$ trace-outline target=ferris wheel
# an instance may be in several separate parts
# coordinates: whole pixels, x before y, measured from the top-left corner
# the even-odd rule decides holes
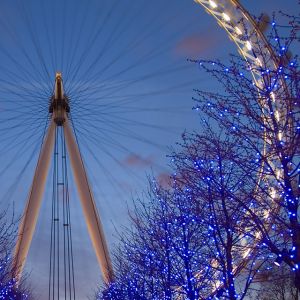
[[[36,106],[40,105],[39,110],[45,109],[43,113],[47,120],[43,134],[43,141],[39,152],[38,159],[28,196],[26,205],[19,229],[19,233],[14,256],[15,276],[20,279],[32,241],[51,165],[51,161],[53,157],[53,187],[52,210],[50,271],[52,272],[52,285],[56,280],[54,276],[59,269],[59,261],[55,256],[58,250],[60,240],[58,230],[59,223],[63,225],[64,245],[67,254],[65,273],[68,273],[66,269],[72,270],[72,235],[70,217],[67,162],[67,156],[70,161],[75,184],[77,188],[90,238],[105,282],[109,283],[113,280],[114,274],[109,251],[101,220],[102,216],[98,212],[96,203],[85,162],[84,154],[80,146],[80,126],[76,126],[76,114],[85,110],[79,109],[80,105],[93,114],[94,105],[93,100],[82,105],[76,98],[78,94],[86,97],[96,90],[103,89],[105,93],[100,97],[114,97],[114,89],[126,90],[129,84],[135,83],[138,79],[117,82],[113,82],[108,85],[107,81],[111,81],[115,78],[109,75],[101,86],[93,81],[97,76],[101,76],[108,65],[101,70],[94,69],[94,65],[98,65],[96,60],[83,72],[94,84],[81,83],[78,77],[79,62],[71,67],[71,63],[61,64],[64,71],[62,73],[56,70],[55,78],[52,78],[48,71],[40,75],[45,76],[47,88],[52,93],[45,95],[42,88],[39,98],[48,97],[48,104],[41,106],[37,101]],[[236,0],[196,0],[196,2],[215,18],[218,23],[236,45],[241,56],[245,59],[245,63],[249,62],[253,65],[261,66],[266,62],[271,65],[265,67],[277,66],[277,57],[268,43],[261,28],[242,5]],[[117,97],[113,104],[116,109],[114,113],[118,113],[118,105],[134,109],[130,95],[121,102]],[[36,48],[37,56],[41,61],[41,66],[45,63],[34,35],[34,25],[29,22],[30,29]],[[74,49],[71,58],[79,59],[82,64],[87,53],[77,54]],[[36,88],[41,88],[40,83],[35,80],[31,82],[30,97]],[[253,70],[253,78],[259,87],[261,74]],[[138,40],[134,40],[126,49],[129,53],[138,43]],[[123,148],[116,141],[105,144],[106,146]],[[93,126],[86,116],[82,116],[81,122],[86,122],[87,126]],[[116,43],[112,37],[107,36],[107,42],[117,47]],[[113,10],[109,10],[103,19],[105,23],[108,19]],[[74,277],[69,276],[68,280],[69,286],[74,285]],[[79,48],[80,39],[74,35],[73,40]],[[120,29],[117,25],[111,35],[117,35]],[[88,40],[89,45],[94,46],[93,35]],[[149,52],[145,55],[144,59],[157,54]],[[55,49],[52,59],[53,66],[57,54]],[[128,130],[126,133],[137,139],[132,131]],[[153,142],[142,137],[137,138],[148,143]],[[17,93],[22,93],[22,90],[29,91],[23,86]],[[91,137],[87,132],[86,141],[90,141]],[[22,70],[28,78],[30,75],[26,70]],[[104,140],[108,137],[104,134],[99,138]],[[103,113],[104,123],[109,122]],[[249,252],[243,255],[246,262]],[[278,111],[283,104],[278,101]],[[261,47],[266,50],[262,56]],[[118,52],[113,59],[118,60]],[[107,109],[107,102],[102,109]],[[273,101],[277,101],[275,93]],[[113,76],[121,75],[122,71]],[[31,65],[29,57],[27,64]],[[54,294],[54,289],[48,292]],[[127,20],[128,27],[131,20]],[[128,119],[123,121],[128,124]],[[58,208],[62,206],[62,212]],[[146,77],[152,75],[147,73]],[[138,122],[144,126],[143,122]],[[93,76],[90,75],[93,70]]]

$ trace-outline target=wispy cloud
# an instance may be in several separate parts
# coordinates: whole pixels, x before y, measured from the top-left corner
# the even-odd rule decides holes
[[[138,167],[141,168],[151,166],[153,163],[153,159],[151,156],[143,157],[141,155],[132,153],[133,154],[129,154],[124,160],[123,163],[128,166]]]
[[[178,42],[175,47],[175,54],[179,56],[196,57],[202,56],[204,54],[210,54],[215,52],[215,49],[219,41],[218,36],[211,34],[209,28],[204,32],[200,32],[196,34],[191,35],[184,37],[180,40]]]
[[[170,187],[172,183],[172,179],[170,175],[171,174],[165,173],[161,173],[156,176],[156,177],[158,184],[164,188],[168,188]]]

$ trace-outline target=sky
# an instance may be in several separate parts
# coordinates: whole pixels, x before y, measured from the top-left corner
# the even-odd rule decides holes
[[[199,71],[198,65],[186,59],[214,59],[229,60],[229,53],[236,53],[235,46],[213,19],[195,2],[187,0],[160,1],[128,0],[66,0],[62,1],[30,0],[1,0],[0,5],[0,166],[0,208],[14,210],[17,216],[22,214],[33,175],[47,120],[49,100],[53,91],[55,72],[62,71],[66,93],[70,99],[71,113],[80,148],[107,238],[110,250],[114,249],[118,235],[128,223],[128,209],[132,208],[132,199],[143,198],[147,190],[147,176],[156,176],[162,184],[166,184],[171,171],[167,155],[180,139],[181,134],[185,131],[200,130],[199,117],[193,109],[194,89],[210,90],[215,88],[216,83]],[[70,177],[71,215],[73,238],[76,287],[78,299],[85,299],[92,294],[102,280],[94,253],[91,245],[71,172]],[[46,299],[48,287],[52,184],[53,165],[51,164],[44,197],[36,229],[25,268],[38,299]],[[240,1],[249,12],[257,15],[263,12],[270,14],[274,11],[282,9],[290,13],[299,8],[296,0],[283,0],[247,1]]]

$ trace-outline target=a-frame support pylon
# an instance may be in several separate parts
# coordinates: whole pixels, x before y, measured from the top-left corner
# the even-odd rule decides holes
[[[113,280],[113,271],[109,253],[102,226],[97,210],[82,158],[72,129],[69,122],[67,114],[69,110],[68,100],[64,93],[61,74],[57,72],[55,81],[54,94],[51,102],[50,109],[52,116],[41,150],[27,201],[26,208],[19,227],[19,232],[14,255],[13,268],[14,276],[18,282],[21,276],[32,239],[37,221],[42,199],[49,170],[51,157],[53,152],[56,126],[62,126],[73,172],[87,227],[103,276],[104,282],[109,283]]]

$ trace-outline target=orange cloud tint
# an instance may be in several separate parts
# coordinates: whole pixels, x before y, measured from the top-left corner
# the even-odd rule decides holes
[[[153,164],[153,160],[150,156],[146,157],[145,158],[137,154],[130,154],[124,159],[123,163],[128,166],[142,167],[146,167],[149,166]]]
[[[168,188],[170,187],[172,183],[172,179],[170,175],[171,174],[165,173],[162,173],[158,174],[156,178],[159,185],[164,188]]]
[[[209,29],[204,33],[202,32],[200,33],[185,37],[181,40],[179,41],[175,47],[175,54],[180,56],[197,57],[201,55],[206,54],[213,52],[218,43],[218,39],[215,35],[211,34]]]

